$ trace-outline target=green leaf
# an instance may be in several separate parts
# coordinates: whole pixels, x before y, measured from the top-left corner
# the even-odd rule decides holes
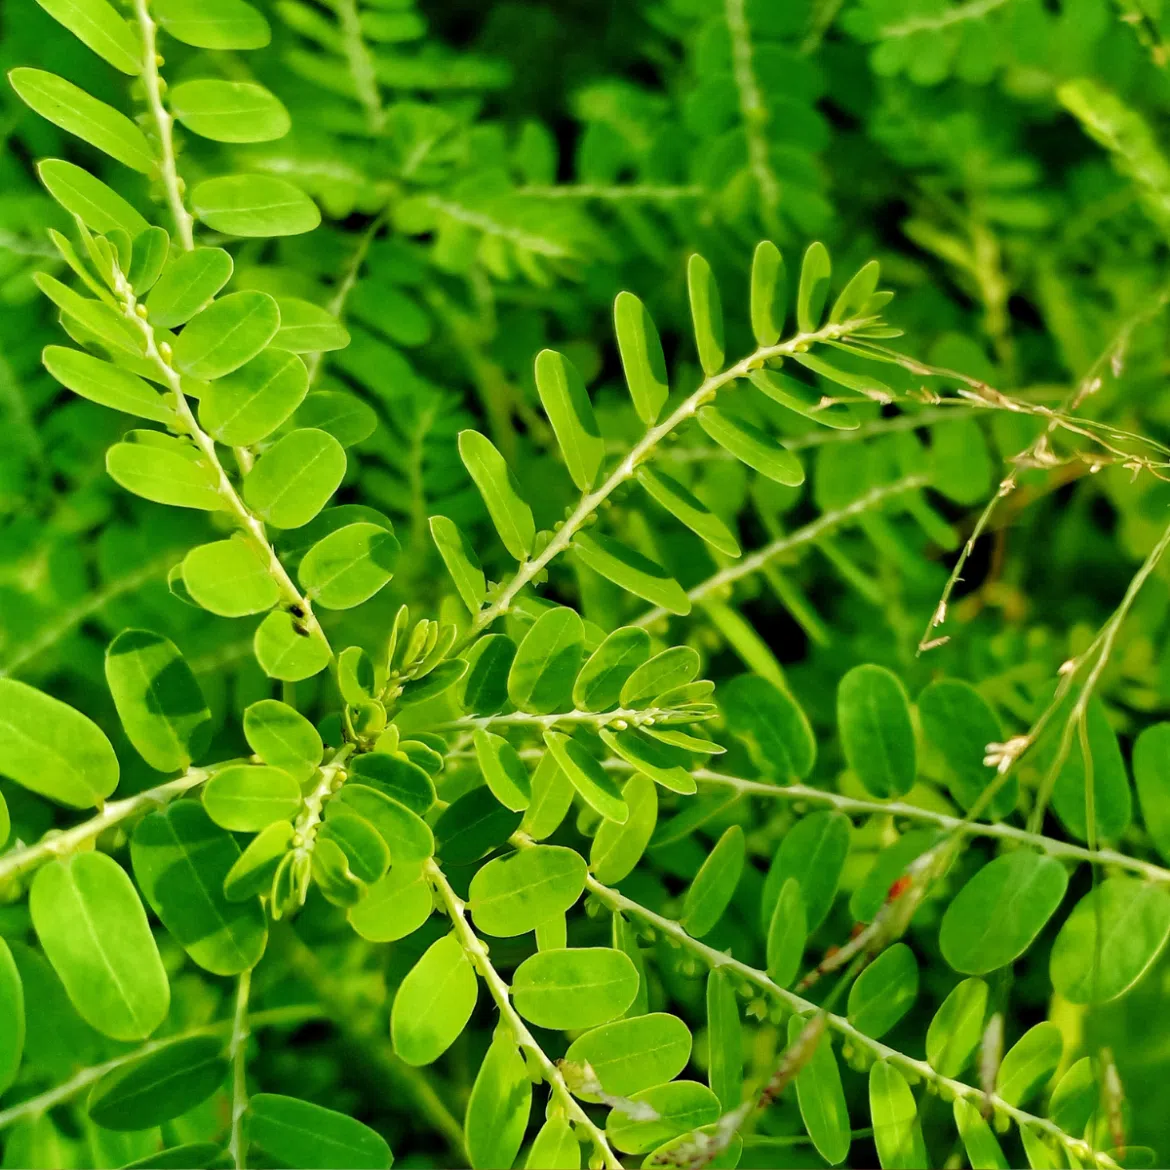
[[[1026,950],[1062,901],[1067,885],[1067,872],[1057,860],[1025,849],[999,856],[978,871],[953,900],[943,916],[939,942],[944,958],[955,970],[967,974],[986,974],[1013,961]]]
[[[293,825],[287,821],[279,821],[271,824],[254,837],[232,865],[223,881],[223,894],[232,903],[243,902],[271,892],[275,876],[285,855],[291,850],[294,833]]]
[[[315,675],[328,666],[332,657],[332,651],[322,635],[303,632],[290,614],[282,611],[274,611],[268,615],[257,629],[253,641],[253,649],[261,668],[271,677],[287,681],[298,681]]]
[[[956,1077],[964,1070],[978,1047],[983,1034],[988,1000],[988,986],[982,979],[968,978],[956,985],[948,995],[932,1019],[927,1032],[926,1049],[928,1062],[943,1076]]]
[[[929,684],[918,696],[917,705],[925,737],[939,749],[949,767],[951,791],[964,809],[969,809],[996,778],[996,769],[984,764],[988,744],[1004,740],[1002,729],[992,709],[971,685],[960,680],[944,679]],[[1006,817],[1014,808],[1018,798],[1018,781],[1012,775],[991,801],[987,816]]]
[[[828,1033],[823,1033],[809,1058],[796,1075],[796,1089],[799,1108],[807,1132],[819,1154],[830,1164],[840,1164],[847,1157],[852,1139],[852,1132],[838,1065]],[[787,1038],[790,1046],[795,1044],[808,1022],[806,1018],[794,1015],[789,1018]]]
[[[847,404],[836,402],[825,403],[823,395],[817,390],[803,382],[775,370],[760,369],[749,372],[749,378],[754,387],[780,405],[831,429],[840,430],[856,430],[860,425],[860,420]]]
[[[149,1154],[144,1158],[124,1164],[120,1170],[203,1170],[203,1168],[217,1166],[224,1153],[218,1144],[207,1142],[191,1142]]]
[[[692,1037],[685,1023],[676,1016],[663,1013],[623,1018],[590,1030],[573,1041],[564,1057],[567,1062],[590,1065],[604,1090],[610,1095],[627,1096],[671,1080],[686,1067],[691,1055]],[[584,1101],[593,1099],[586,1093],[577,1093]]]
[[[7,942],[0,938],[0,1092],[5,1092],[15,1080],[20,1069],[24,1050],[26,1030],[25,1013],[25,997],[21,977]]]
[[[508,676],[508,697],[517,709],[536,714],[545,714],[565,709],[569,702],[573,686],[584,657],[585,630],[582,621],[574,609],[559,607],[544,612],[530,628],[518,648]]]
[[[206,49],[253,49],[263,47],[269,43],[270,33],[266,19],[258,10],[243,0],[202,0],[198,8],[193,8],[182,0],[155,0],[151,8],[154,17],[170,35],[186,44]]]
[[[383,792],[351,779],[326,806],[327,817],[344,811],[358,814],[376,830],[389,849],[391,859],[396,869],[421,871],[421,865],[435,853],[435,840],[430,826],[416,813],[397,800]]]
[[[170,239],[166,230],[160,227],[149,227],[133,238],[132,261],[128,275],[136,296],[142,297],[152,288],[159,278],[169,256],[170,246]]]
[[[560,1117],[552,1117],[544,1123],[533,1142],[525,1165],[528,1170],[580,1170],[580,1145],[569,1123]]]
[[[701,255],[693,254],[688,259],[687,271],[688,295],[701,369],[709,378],[723,368],[725,352],[723,312],[717,283],[709,264]]]
[[[210,383],[200,398],[199,419],[204,429],[220,442],[232,446],[252,446],[268,436],[292,415],[307,394],[308,372],[302,360],[293,354],[269,347],[232,372]]]
[[[531,1109],[532,1085],[525,1060],[508,1025],[499,1024],[472,1086],[464,1122],[464,1131],[469,1160],[473,1170],[491,1170],[498,1167],[512,1167],[523,1142]]]
[[[629,811],[616,782],[580,742],[567,735],[550,729],[543,732],[543,738],[560,768],[586,803],[604,818],[624,824],[628,820]]]
[[[476,926],[483,933],[497,937],[510,937],[531,931],[554,915],[566,912],[577,900],[585,887],[586,867],[584,859],[573,850],[558,846],[537,845],[490,861],[477,871],[470,884],[468,903]]]
[[[706,1005],[708,1032],[708,1081],[724,1112],[729,1112],[739,1107],[743,1099],[744,1085],[743,1068],[744,1060],[743,1031],[735,989],[729,972],[715,968],[710,971],[706,985]]]
[[[741,825],[732,825],[725,831],[703,862],[686,893],[681,921],[684,928],[692,937],[701,938],[717,925],[731,901],[743,872],[746,856],[746,840]]]
[[[1079,901],[1059,932],[1050,954],[1050,976],[1055,990],[1073,1004],[1104,1003],[1126,994],[1146,973],[1170,938],[1170,894],[1162,887],[1126,875],[1106,878]]]
[[[328,502],[344,477],[347,464],[345,452],[336,439],[321,430],[300,429],[287,433],[262,455],[244,481],[244,499],[262,519],[278,528],[298,528],[312,520]]]
[[[870,374],[857,374],[840,368],[812,353],[793,353],[792,360],[816,374],[834,383],[868,397],[880,396],[886,398],[894,398],[893,390],[885,383]]]
[[[342,349],[350,343],[349,331],[337,320],[336,316],[320,306],[297,297],[282,296],[277,298],[281,319],[281,326],[273,342],[276,347],[295,353],[318,353]]]
[[[508,700],[507,685],[510,670],[516,651],[515,643],[505,634],[488,634],[476,641],[464,656],[469,668],[458,686],[458,703],[465,712],[476,715],[487,715],[497,713]]]
[[[854,667],[840,681],[837,696],[838,722],[843,749],[848,763],[872,796],[882,799],[904,796],[913,786],[917,773],[915,740],[908,698],[900,680],[884,667],[868,664]]]
[[[1000,1064],[996,1079],[996,1092],[1002,1099],[1015,1106],[1023,1106],[1056,1071],[1063,1054],[1063,1039],[1060,1027],[1051,1021],[1044,1021],[1034,1026],[1024,1033],[1004,1056]]]
[[[697,651],[688,646],[676,646],[667,649],[651,657],[645,657],[628,676],[619,693],[620,703],[623,708],[643,708],[653,705],[657,698],[692,681],[698,674],[701,664]],[[627,661],[637,654],[626,657]],[[642,648],[636,645],[636,652]]]
[[[980,1113],[978,1108],[968,1100],[960,1097],[955,1099],[953,1105],[953,1115],[972,1170],[1008,1170],[1009,1165],[990,1126]]]
[[[38,871],[30,889],[29,910],[42,949],[65,988],[72,1003],[84,1020],[106,1036],[125,1041],[144,1040],[165,1018],[170,1004],[170,987],[142,905],[127,873],[104,853],[89,852],[49,863]]]
[[[535,379],[541,402],[552,426],[572,480],[580,491],[588,492],[592,487],[604,457],[604,444],[584,382],[573,363],[556,351],[545,349],[537,355],[535,363]]]
[[[535,536],[535,526],[531,509],[521,496],[517,482],[503,457],[488,438],[473,430],[465,430],[459,433],[458,442],[460,456],[483,499],[493,523],[506,549],[514,559],[523,563],[531,553]]]
[[[770,479],[788,486],[798,486],[804,482],[804,469],[795,455],[775,443],[771,437],[751,423],[733,416],[714,406],[704,406],[697,413],[699,424],[711,439],[736,458]]]
[[[612,1144],[619,1150],[636,1154],[654,1150],[664,1142],[715,1122],[720,1114],[719,1101],[707,1086],[693,1081],[673,1081],[636,1092],[631,1099],[654,1111],[657,1116],[654,1120],[637,1119],[618,1109],[611,1110],[606,1120],[606,1133]]]
[[[472,615],[479,611],[487,596],[486,582],[482,568],[473,548],[462,531],[453,521],[443,516],[433,516],[428,520],[432,537],[460,597]]]
[[[333,800],[326,805],[326,818],[317,835],[318,840],[333,840],[345,854],[351,872],[362,882],[367,884],[375,882],[385,875],[390,865],[390,852],[380,832],[363,816],[359,815],[345,802]]]
[[[128,355],[134,360],[142,357],[143,336],[126,318],[107,303],[83,296],[46,273],[38,272],[33,275],[34,285],[61,310],[63,323],[76,322],[82,330],[93,334],[103,345]]]
[[[865,307],[876,290],[880,277],[880,264],[875,260],[871,260],[861,267],[845,286],[835,301],[828,318],[830,323],[840,323],[860,317],[872,315],[865,312]]]
[[[44,118],[135,170],[147,175],[153,175],[157,168],[155,157],[142,131],[126,116],[62,77],[39,69],[22,67],[11,70],[8,76],[13,87],[24,102]]]
[[[186,128],[196,134],[219,142],[240,143],[273,141],[287,134],[291,125],[288,113],[282,103],[267,89],[254,83],[201,79],[181,83],[168,91],[169,105],[176,119]]]
[[[479,786],[460,796],[443,811],[435,825],[435,831],[438,853],[447,865],[464,865],[476,861],[489,852],[503,845],[521,823],[523,815],[503,807],[486,786]],[[533,780],[535,789],[540,775],[540,768]]]
[[[397,563],[399,544],[393,533],[378,525],[367,522],[358,522],[334,531],[313,546],[304,557],[298,569],[298,579],[307,596],[314,604],[329,609],[347,609],[362,604],[387,584],[392,577]]]
[[[624,291],[618,294],[614,303],[614,325],[624,375],[638,416],[648,427],[655,423],[669,395],[669,383],[660,339],[653,321],[641,300],[632,293]]]
[[[198,247],[193,250],[175,254],[163,269],[146,302],[149,320],[154,327],[169,329],[184,324],[203,311],[231,277],[233,270],[232,257],[226,250],[215,247]]]
[[[919,1170],[929,1164],[914,1097],[903,1075],[886,1061],[879,1061],[871,1067],[869,1077],[869,1105],[879,1161],[883,1170]]]
[[[586,661],[573,684],[572,701],[575,709],[591,712],[606,711],[618,705],[624,684],[633,672],[650,658],[651,644],[649,635],[639,627],[621,627],[608,635]]]
[[[642,465],[635,474],[639,482],[660,505],[677,519],[714,547],[729,556],[738,557],[741,553],[739,544],[724,522],[708,508],[682,484],[670,476],[647,465]]]
[[[425,877],[409,865],[401,865],[396,858],[390,872],[371,885],[365,897],[349,909],[347,915],[349,923],[362,938],[375,943],[392,942],[410,935],[425,923],[434,909],[433,893]]]
[[[779,987],[787,987],[799,971],[808,937],[807,919],[799,884],[795,878],[788,878],[781,887],[772,912],[766,935],[766,958],[768,975]]]
[[[904,874],[911,863],[942,840],[942,831],[924,829],[907,831],[879,852],[864,880],[854,891],[850,899],[849,911],[857,921],[872,922],[885,903],[891,886],[896,879]]]
[[[176,1118],[203,1102],[221,1086],[228,1071],[222,1039],[208,1036],[196,1036],[170,1043],[138,1060],[109,1072],[94,1085],[88,1097],[86,1109],[91,1119],[104,1128],[119,1131],[145,1130]]]
[[[351,775],[391,797],[419,816],[425,815],[434,803],[436,796],[434,785],[426,771],[403,755],[383,752],[375,752],[360,756],[353,760],[350,766]]]
[[[346,1115],[303,1100],[275,1094],[261,1093],[250,1097],[245,1123],[248,1139],[280,1162],[309,1170],[387,1170],[394,1162],[390,1147],[380,1135],[362,1123]]]
[[[501,804],[514,811],[522,811],[527,808],[531,797],[531,780],[527,769],[515,750],[507,740],[477,727],[474,732],[473,739],[477,762],[487,784]]]
[[[1092,805],[1095,815],[1095,835],[1097,840],[1116,840],[1130,823],[1132,812],[1132,797],[1125,765],[1116,734],[1110,725],[1103,704],[1095,698],[1089,702],[1086,716],[1088,746],[1091,758],[1093,789]],[[1078,736],[1057,776],[1051,795],[1052,807],[1071,836],[1083,841],[1088,841],[1088,801],[1085,763]]]
[[[915,1002],[919,988],[918,964],[913,952],[906,944],[898,942],[887,948],[868,966],[863,970],[850,989],[847,1011],[850,1022],[860,1031],[876,1039],[882,1036],[898,1023]]]
[[[1146,728],[1137,738],[1133,746],[1132,766],[1139,797],[1143,822],[1163,860],[1170,860],[1170,723],[1162,722]]]
[[[118,785],[119,763],[108,738],[89,718],[65,704],[17,680],[0,677],[0,773],[26,788],[56,802],[77,808],[99,807]]]
[[[290,819],[300,810],[302,802],[300,787],[290,774],[278,768],[266,765],[241,765],[230,766],[216,773],[204,787],[202,795],[204,808],[215,823],[227,829],[243,832],[258,832],[273,822]]]
[[[811,772],[816,756],[816,743],[806,716],[791,696],[758,675],[739,675],[720,688],[719,699],[730,733],[743,741],[757,768],[787,784],[794,778],[803,779]]]
[[[151,431],[127,432],[127,440],[110,446],[106,454],[106,470],[113,480],[130,492],[157,503],[206,511],[218,511],[224,506],[217,474],[210,464],[203,460],[192,445],[174,437]]]
[[[41,7],[97,54],[123,73],[134,76],[142,71],[142,48],[138,37],[127,21],[105,0],[37,0]]]
[[[164,397],[142,379],[120,368],[81,351],[59,346],[47,346],[41,357],[49,373],[69,389],[81,396],[99,404],[125,413],[167,424],[175,422],[175,413]]]
[[[228,539],[198,546],[188,553],[181,565],[182,580],[194,602],[213,613],[230,617],[266,612],[280,601],[281,591],[265,560],[255,545],[240,536],[234,536]]]
[[[194,674],[175,645],[160,634],[142,630],[123,630],[106,649],[105,674],[120,720],[132,744],[149,765],[162,773],[186,769],[208,749],[211,736],[211,715]]]
[[[777,343],[785,325],[787,290],[785,267],[782,255],[772,242],[765,240],[757,244],[753,257],[750,282],[750,314],[753,333],[759,347],[770,347]]]
[[[114,229],[122,229],[131,238],[135,238],[150,226],[135,208],[104,183],[76,165],[60,159],[44,159],[37,164],[37,170],[42,182],[53,198],[70,213],[79,217],[85,225],[93,231],[104,234]]]
[[[621,823],[609,819],[603,820],[592,842],[589,857],[590,868],[597,880],[610,885],[618,884],[633,871],[649,843],[657,821],[658,803],[657,790],[652,780],[643,774],[635,774],[625,783],[620,796],[630,811],[627,819]]]
[[[691,606],[690,600],[677,581],[658,565],[641,554],[610,538],[596,532],[579,532],[574,535],[572,546],[579,559],[589,568],[633,594],[672,613],[684,615],[690,612]]]
[[[765,929],[770,922],[779,893],[789,878],[795,878],[799,886],[809,934],[815,931],[826,919],[832,907],[849,852],[853,826],[845,814],[830,810],[822,810],[802,817],[786,832],[774,857],[765,883],[762,901],[762,922]]]
[[[320,224],[320,213],[315,203],[298,187],[284,179],[269,175],[248,174],[224,176],[205,180],[197,184],[191,194],[191,206],[196,216],[214,231],[245,238],[291,236],[311,231]]]
[[[345,447],[360,444],[374,433],[378,425],[377,416],[371,407],[352,394],[330,391],[319,391],[309,393],[293,416],[295,426],[320,429],[332,435]],[[280,343],[283,332],[283,328],[274,339],[274,344]]]
[[[174,347],[174,365],[189,377],[206,380],[219,378],[236,370],[255,357],[269,344],[279,327],[279,311],[275,300],[262,291],[241,291],[219,298],[196,315],[184,328]],[[264,384],[263,371],[256,378],[244,380],[244,388],[250,382]],[[246,408],[248,395],[240,388],[235,397],[245,399],[240,409]],[[230,400],[217,419],[222,425],[231,405]]]
[[[830,257],[824,245],[819,242],[814,242],[808,246],[802,261],[796,300],[796,310],[798,329],[803,333],[815,332],[820,325],[828,294],[831,271]]]
[[[311,856],[311,880],[327,902],[348,910],[365,898],[368,891],[368,885],[352,871],[348,855],[339,842],[322,833],[318,833]]]
[[[528,809],[524,813],[522,825],[525,832],[535,840],[542,840],[552,835],[562,823],[572,804],[575,790],[573,785],[551,752],[545,752],[536,768],[531,779],[532,794]]]
[[[580,1030],[598,1026],[622,1016],[635,1000],[640,977],[631,959],[620,950],[602,947],[543,950],[524,960],[515,971],[512,981],[512,996],[517,1010],[526,1019],[540,1027],[567,1030]]]
[[[448,934],[431,945],[403,980],[393,1002],[390,1024],[393,1047],[396,1054],[409,1065],[420,1066],[432,1063],[447,1050],[463,1031],[475,1007],[478,989],[474,968],[454,934]]]

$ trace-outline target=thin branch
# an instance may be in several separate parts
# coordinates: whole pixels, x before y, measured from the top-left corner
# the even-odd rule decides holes
[[[529,1054],[539,1068],[558,1106],[576,1126],[587,1134],[606,1170],[621,1170],[621,1163],[611,1149],[604,1132],[590,1118],[570,1091],[557,1065],[547,1056],[511,1003],[509,988],[492,964],[486,948],[466,919],[465,906],[447,881],[439,866],[432,860],[427,863],[425,872],[438,894],[464,951],[484,981],[503,1018],[509,1023],[519,1047]]]
[[[134,11],[142,33],[143,49],[143,63],[142,82],[160,147],[159,171],[180,244],[185,252],[194,249],[193,218],[184,203],[182,181],[177,171],[173,134],[173,118],[163,103],[161,79],[158,70],[161,59],[157,51],[156,26],[149,12],[147,0],[134,0]]]
[[[248,1105],[246,1073],[246,1052],[250,1031],[248,1008],[252,972],[251,968],[239,973],[229,1051],[232,1074],[232,1102],[230,1136],[228,1150],[235,1170],[246,1170],[246,1143],[243,1133],[243,1121]]]
[[[335,5],[341,27],[342,45],[357,96],[365,112],[368,128],[373,135],[380,135],[385,127],[385,111],[383,107],[373,59],[363,37],[358,10],[354,0],[336,0]]]
[[[464,716],[438,724],[428,725],[427,730],[436,732],[515,727],[550,728],[565,724],[576,725],[591,725],[597,728],[615,726],[621,731],[627,727],[666,725],[672,722],[694,723],[694,715],[686,712],[681,715],[675,709],[650,707],[641,709],[618,708],[602,712],[571,711],[547,714],[534,714],[519,711],[485,716]]]
[[[15,848],[0,857],[0,883],[17,877],[49,860],[67,855],[85,847],[106,830],[153,807],[160,807],[203,783],[210,778],[221,764],[213,768],[193,768],[180,777],[122,800],[110,802],[93,818],[64,831],[52,830],[36,844]]]
[[[1008,1116],[1019,1125],[1042,1131],[1081,1160],[1089,1159],[1099,1167],[1117,1170],[1117,1163],[1107,1154],[1094,1150],[1087,1142],[1071,1136],[1050,1120],[1025,1112],[997,1095],[940,1074],[926,1061],[910,1057],[861,1032],[846,1018],[826,1012],[827,1025],[846,1038],[856,1048],[865,1050],[878,1060],[884,1060],[947,1094],[952,1099],[960,1097],[982,1107],[987,1104],[998,1113]],[[609,908],[636,917],[695,955],[713,969],[722,969],[733,973],[799,1014],[814,1013],[822,1010],[818,1005],[778,985],[765,973],[691,937],[680,924],[653,912],[618,891],[603,885],[589,874],[586,879],[587,889]]]
[[[784,343],[760,348],[722,372],[706,378],[663,422],[650,427],[600,486],[584,496],[542,551],[519,567],[512,579],[501,591],[493,603],[476,615],[467,634],[458,646],[463,647],[476,635],[509,610],[516,596],[530,582],[558,555],[569,547],[573,538],[608,497],[635,474],[637,469],[669,434],[691,418],[726,385],[745,377],[772,358],[803,352],[816,343],[847,336],[860,326],[856,320],[830,324],[812,332],[799,333]]]
[[[878,39],[904,38],[922,32],[940,31],[958,24],[981,19],[991,12],[1010,2],[1010,0],[969,0],[971,2],[947,9],[936,15],[915,17],[899,23],[885,26],[877,30]]]
[[[738,581],[763,569],[779,555],[817,540],[828,533],[866,514],[891,499],[924,486],[928,483],[928,476],[912,475],[873,489],[844,507],[825,513],[810,523],[772,542],[713,575],[687,592],[691,602],[700,602],[720,593]],[[635,620],[632,624],[647,627],[670,615],[663,608],[654,608]]]
[[[538,185],[532,184],[517,188],[514,193],[522,197],[565,200],[574,199],[613,202],[643,201],[656,202],[669,202],[703,197],[704,189],[697,185],[676,186],[647,184],[608,185],[594,184],[572,184]]]

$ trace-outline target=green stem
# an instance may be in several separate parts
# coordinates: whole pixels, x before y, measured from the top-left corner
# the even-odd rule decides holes
[[[595,1125],[571,1093],[558,1067],[545,1053],[511,1003],[509,988],[492,964],[486,947],[467,921],[464,904],[455,893],[437,864],[433,860],[428,862],[425,871],[441,900],[461,945],[486,985],[503,1019],[507,1020],[520,1047],[532,1057],[549,1086],[552,1095],[573,1123],[588,1135],[605,1170],[621,1170],[621,1164],[609,1145],[604,1131]]]
[[[650,707],[642,709],[619,708],[603,712],[570,711],[540,715],[520,711],[486,716],[464,716],[428,727],[427,730],[436,732],[515,727],[553,728],[559,725],[591,725],[598,728],[619,725],[618,730],[624,730],[626,726],[640,727],[681,722],[694,723],[694,716],[686,713],[680,715],[675,709]]]
[[[246,1050],[250,1032],[248,1010],[252,971],[251,967],[238,975],[236,998],[229,1051],[232,1074],[232,1106],[229,1151],[235,1170],[246,1170],[246,1143],[243,1133],[243,1119],[248,1106],[246,1071]]]
[[[1117,1163],[1106,1154],[1095,1150],[1086,1142],[1067,1134],[1052,1121],[1025,1112],[993,1093],[985,1094],[983,1090],[938,1073],[928,1062],[908,1056],[861,1032],[846,1018],[826,1012],[827,1025],[857,1048],[865,1050],[876,1059],[885,1061],[955,1098],[961,1097],[982,1108],[985,1104],[1023,1126],[1043,1132],[1077,1157],[1109,1170],[1118,1170]],[[811,1014],[822,1010],[819,1006],[778,985],[765,973],[691,937],[680,924],[647,909],[618,891],[602,885],[590,875],[586,878],[587,889],[609,908],[637,918],[698,957],[712,969],[722,969],[733,973],[798,1014]]]

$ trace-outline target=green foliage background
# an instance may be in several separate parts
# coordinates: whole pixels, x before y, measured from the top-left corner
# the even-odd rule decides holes
[[[0,772],[9,825],[0,859],[0,1131],[5,1166],[388,1165],[441,1166],[713,1165],[1163,1165],[1169,1158],[1166,941],[1170,928],[1170,597],[1166,313],[1170,290],[1170,13],[1159,0],[505,0],[490,4],[396,0],[2,0],[0,211]],[[172,316],[143,268],[163,229],[172,266],[191,243],[231,253],[230,275]],[[656,1067],[647,1036],[614,1042],[640,1069],[608,1083],[596,1026],[666,1012],[693,1042],[689,1061]],[[588,660],[626,676],[651,650],[636,633],[626,665],[607,635],[634,624],[667,656],[603,702],[587,703]],[[116,191],[105,212],[51,189],[64,159]],[[271,374],[274,361],[297,388],[260,403],[250,432],[237,413]],[[213,892],[210,920],[175,875],[179,856]],[[118,369],[130,378],[136,412],[107,408]],[[230,858],[272,852],[222,894]],[[354,789],[394,794],[394,814]],[[517,893],[523,867],[546,894]]]

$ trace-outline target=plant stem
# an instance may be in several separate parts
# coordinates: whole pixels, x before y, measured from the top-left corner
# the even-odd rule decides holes
[[[100,813],[86,822],[62,831],[52,831],[35,844],[14,849],[0,857],[0,882],[17,877],[51,859],[66,855],[87,845],[104,831],[152,807],[161,806],[201,784],[211,777],[222,764],[212,768],[193,768],[180,777],[122,800],[107,803]]]
[[[787,341],[773,346],[759,348],[724,371],[706,378],[662,423],[651,426],[600,486],[584,496],[540,554],[522,564],[494,602],[475,617],[467,634],[458,645],[459,649],[467,645],[476,635],[509,610],[516,596],[530,582],[558,555],[569,547],[573,538],[605,500],[620,486],[632,477],[641,464],[667,436],[692,417],[723,387],[742,378],[771,359],[805,351],[815,343],[847,336],[861,325],[859,321],[827,324],[814,332],[799,333]]]
[[[572,1122],[589,1136],[606,1170],[621,1170],[621,1164],[609,1145],[605,1134],[589,1117],[570,1091],[558,1067],[545,1053],[511,1003],[509,987],[491,963],[487,949],[467,920],[464,905],[450,885],[438,865],[432,860],[427,863],[425,872],[442,900],[447,914],[465,952],[486,984],[502,1018],[508,1021],[519,1046],[534,1059],[557,1102]]]
[[[771,542],[767,545],[718,572],[687,592],[691,602],[699,602],[730,587],[734,583],[765,568],[773,559],[785,552],[812,542],[831,531],[869,512],[892,498],[926,486],[929,477],[922,475],[912,475],[873,489],[844,507],[825,513],[808,524]],[[671,615],[665,609],[654,608],[635,620],[632,624],[645,627]]]
[[[234,1027],[234,1020],[221,1020],[212,1024],[196,1027],[177,1035],[147,1042],[138,1048],[95,1066],[82,1069],[67,1081],[38,1095],[20,1102],[0,1112],[0,1130],[25,1119],[37,1117],[71,1099],[112,1071],[133,1063],[171,1045],[194,1037],[230,1034]],[[249,1021],[252,1028],[298,1024],[322,1017],[322,1010],[314,1005],[299,1005],[277,1008],[253,1013]]]
[[[928,1062],[908,1056],[862,1033],[844,1017],[826,1013],[827,1025],[855,1046],[954,1097],[961,1097],[981,1107],[985,1104],[1021,1125],[1042,1131],[1080,1159],[1089,1159],[1097,1166],[1117,1170],[1117,1163],[1106,1154],[1095,1150],[1086,1142],[1064,1132],[1052,1121],[1028,1113],[1010,1104],[999,1096],[938,1073]],[[819,1006],[776,984],[766,973],[692,938],[680,924],[653,912],[618,891],[603,885],[590,875],[586,878],[587,889],[612,910],[634,916],[701,959],[712,969],[722,969],[733,973],[799,1014],[814,1013],[822,1010]]]
[[[246,1056],[247,1042],[250,1035],[248,1009],[252,971],[250,967],[238,976],[237,989],[229,1052],[232,1074],[232,1104],[230,1137],[228,1150],[236,1170],[245,1170],[246,1144],[243,1135],[243,1119],[248,1106],[246,1071]]]
[[[161,155],[159,162],[160,175],[175,224],[176,233],[184,252],[194,249],[193,219],[184,203],[181,180],[177,171],[173,135],[173,118],[162,101],[162,82],[158,71],[159,59],[156,40],[156,26],[149,12],[147,0],[134,0],[134,11],[142,33],[143,49],[143,63],[142,82],[158,138]]]
[[[358,10],[354,0],[337,0],[335,7],[341,26],[343,48],[356,95],[365,112],[368,129],[372,135],[381,135],[385,125],[385,112],[383,108],[373,59],[363,37]]]
[[[620,708],[603,712],[572,711],[540,715],[520,711],[486,716],[464,716],[426,728],[434,732],[482,729],[497,727],[527,727],[552,728],[561,724],[588,724],[600,728],[619,723],[636,727],[646,725],[668,724],[672,722],[694,722],[694,716],[686,713],[680,715],[675,709],[650,707],[644,709]]]

